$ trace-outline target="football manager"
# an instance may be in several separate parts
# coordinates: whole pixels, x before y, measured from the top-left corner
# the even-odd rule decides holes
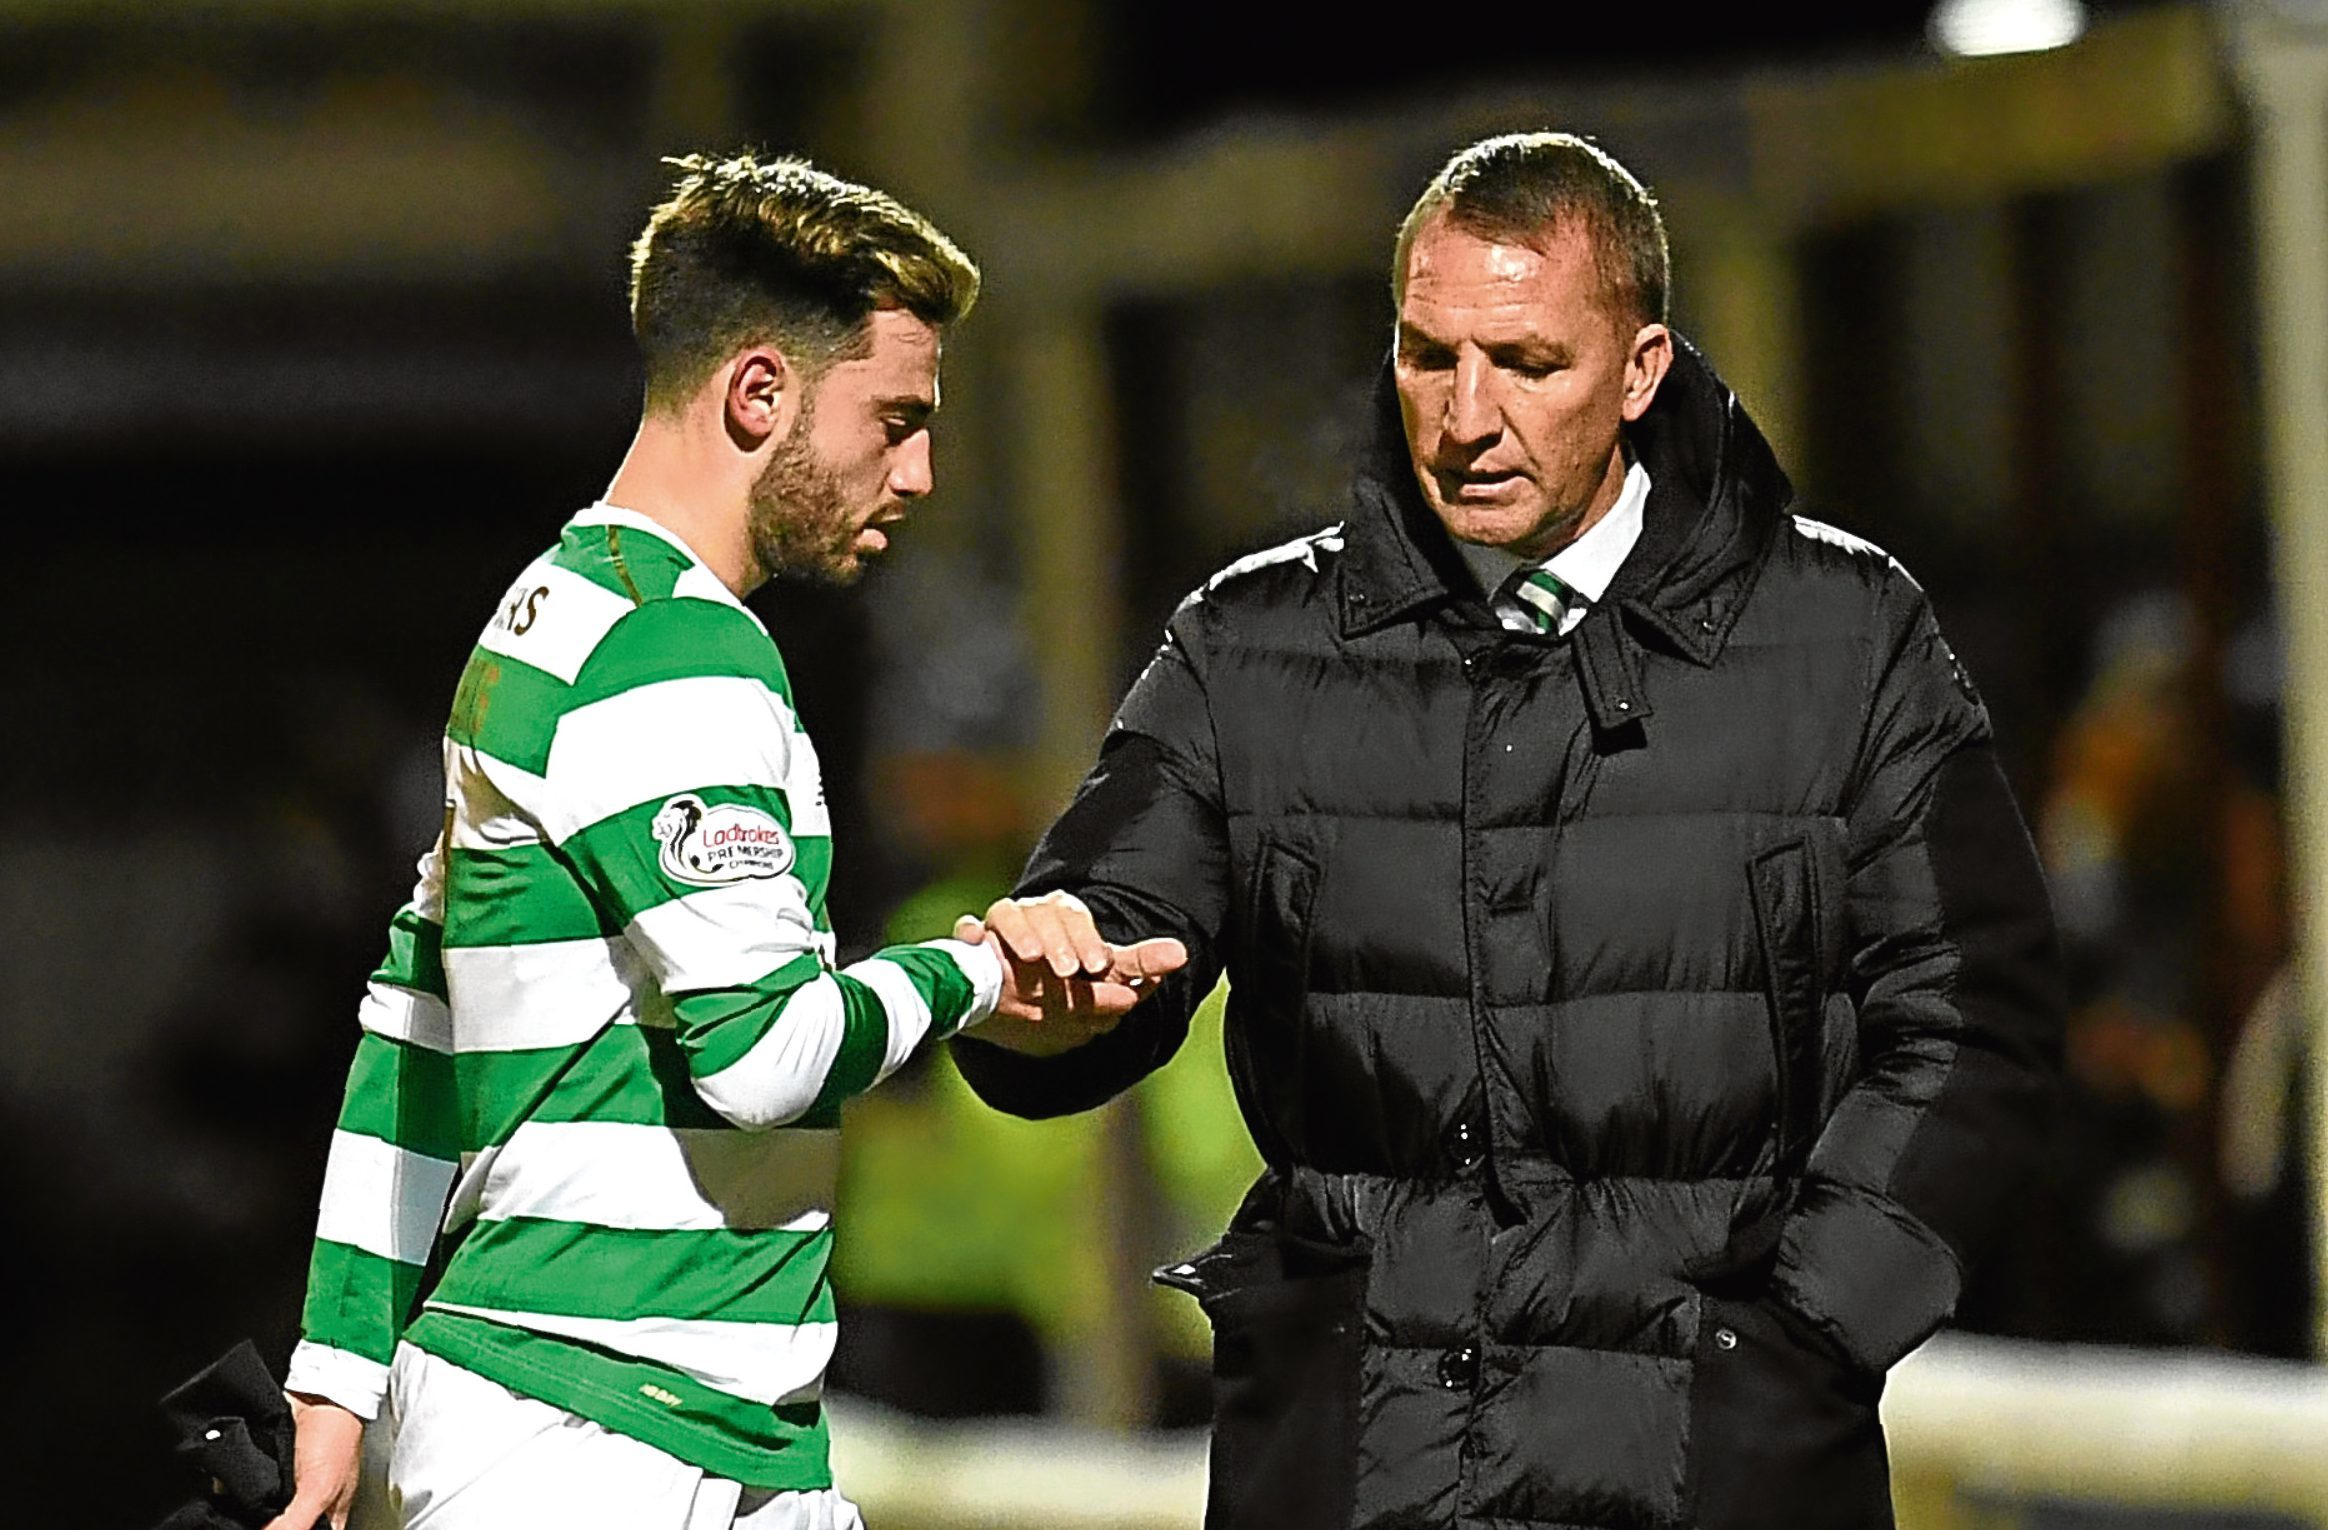
[[[1951,1316],[1973,1258],[2039,1150],[2057,1071],[2062,1006],[2047,893],[1993,748],[1989,716],[1911,577],[1878,547],[1795,513],[1789,479],[1711,363],[1667,327],[1667,244],[1652,196],[1608,154],[1571,135],[1530,133],[1467,146],[1428,185],[1398,232],[1395,346],[1342,524],[1230,566],[1184,603],[1114,721],[1088,779],[987,924],[1023,966],[1103,972],[1106,940],[1177,936],[1190,965],[1111,1030],[996,1020],[953,1046],[972,1086],[1000,1109],[1037,1118],[1094,1107],[1167,1061],[1217,974],[1229,977],[1228,1067],[1266,1168],[1217,1247],[1158,1273],[1201,1298],[1215,1326],[1216,1411],[1208,1526],[1861,1529],[1893,1522],[1878,1402],[1887,1369]]]

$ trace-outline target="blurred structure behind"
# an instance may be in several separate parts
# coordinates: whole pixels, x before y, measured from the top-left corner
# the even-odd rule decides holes
[[[762,598],[828,762],[841,856],[833,908],[846,945],[924,931],[998,890],[1075,779],[1170,605],[1214,567],[1330,515],[1359,401],[1387,347],[1389,234],[1414,191],[1458,142],[1546,124],[1594,133],[1662,194],[1676,246],[1678,316],[1772,435],[1813,513],[1885,544],[1924,580],[1990,701],[2073,943],[2072,1103],[2024,1229],[1967,1299],[1967,1326],[2027,1339],[2313,1355],[2320,1251],[2308,1228],[2328,1083],[2306,1061],[2328,980],[2318,887],[2328,584],[2328,34],[2303,6],[2096,5],[2094,30],[2058,53],[1947,64],[1923,44],[1924,5],[1869,5],[1840,27],[1751,13],[1645,42],[1630,17],[1504,20],[1491,59],[1355,36],[1329,71],[1298,27],[1146,0],[246,0],[174,7],[0,0],[0,465],[30,566],[7,607],[6,1020],[0,1132],[20,1223],[18,1362],[46,1380],[0,1420],[64,1477],[117,1482],[128,1522],[156,1516],[175,1489],[145,1402],[244,1331],[285,1351],[357,989],[436,817],[433,741],[458,662],[503,580],[612,471],[636,407],[621,256],[674,151],[745,142],[802,151],[922,205],[982,260],[989,296],[950,344],[937,499],[861,594],[775,589]],[[938,1058],[852,1117],[843,1382],[925,1415],[1040,1410],[1116,1431],[1203,1416],[1202,1329],[1144,1278],[1219,1223],[1251,1168],[1209,1035],[1146,1090],[1091,1120],[1035,1127],[980,1114]],[[2007,1483],[1978,1523],[2106,1524],[2013,1508]],[[1917,1512],[1969,1514],[1945,1479]]]

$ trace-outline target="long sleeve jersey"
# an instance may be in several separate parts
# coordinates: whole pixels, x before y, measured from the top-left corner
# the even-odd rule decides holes
[[[829,1258],[841,1102],[895,1069],[917,1045],[985,1017],[996,1003],[1002,971],[990,951],[946,940],[889,949],[836,972],[825,904],[832,845],[816,755],[795,715],[781,658],[762,625],[671,533],[637,514],[601,504],[577,516],[513,585],[468,660],[444,738],[447,817],[360,1008],[361,1035],[330,1152],[299,1344],[288,1382],[373,1417],[398,1339],[749,1486],[802,1490],[830,1485],[819,1393],[835,1336]]]

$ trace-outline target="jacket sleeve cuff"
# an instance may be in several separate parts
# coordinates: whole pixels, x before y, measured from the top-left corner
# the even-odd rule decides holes
[[[1124,1065],[1112,1043],[1129,1027],[1121,1026],[1116,1030],[1066,1052],[1044,1058],[1022,1054],[980,1039],[974,1032],[951,1042],[953,1060],[965,1080],[986,1104],[1006,1114],[1029,1119],[1048,1119],[1084,1111],[1105,1102],[1140,1075]]]
[[[388,1385],[388,1366],[345,1350],[303,1340],[295,1347],[287,1369],[285,1391],[323,1397],[369,1422],[378,1416]]]
[[[1880,1375],[1933,1333],[1953,1313],[1963,1280],[1957,1257],[1942,1240],[1895,1203],[1854,1187],[1812,1180],[1782,1231],[1773,1278],[1773,1294],[1864,1372]]]

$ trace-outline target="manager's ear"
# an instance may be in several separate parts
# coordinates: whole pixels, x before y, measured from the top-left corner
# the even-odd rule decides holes
[[[1621,417],[1628,423],[1639,421],[1650,407],[1673,359],[1673,343],[1670,329],[1660,322],[1642,325],[1633,337],[1627,359]]]
[[[802,375],[772,346],[754,346],[738,352],[721,371],[724,424],[735,446],[748,453],[788,433],[800,407]]]

